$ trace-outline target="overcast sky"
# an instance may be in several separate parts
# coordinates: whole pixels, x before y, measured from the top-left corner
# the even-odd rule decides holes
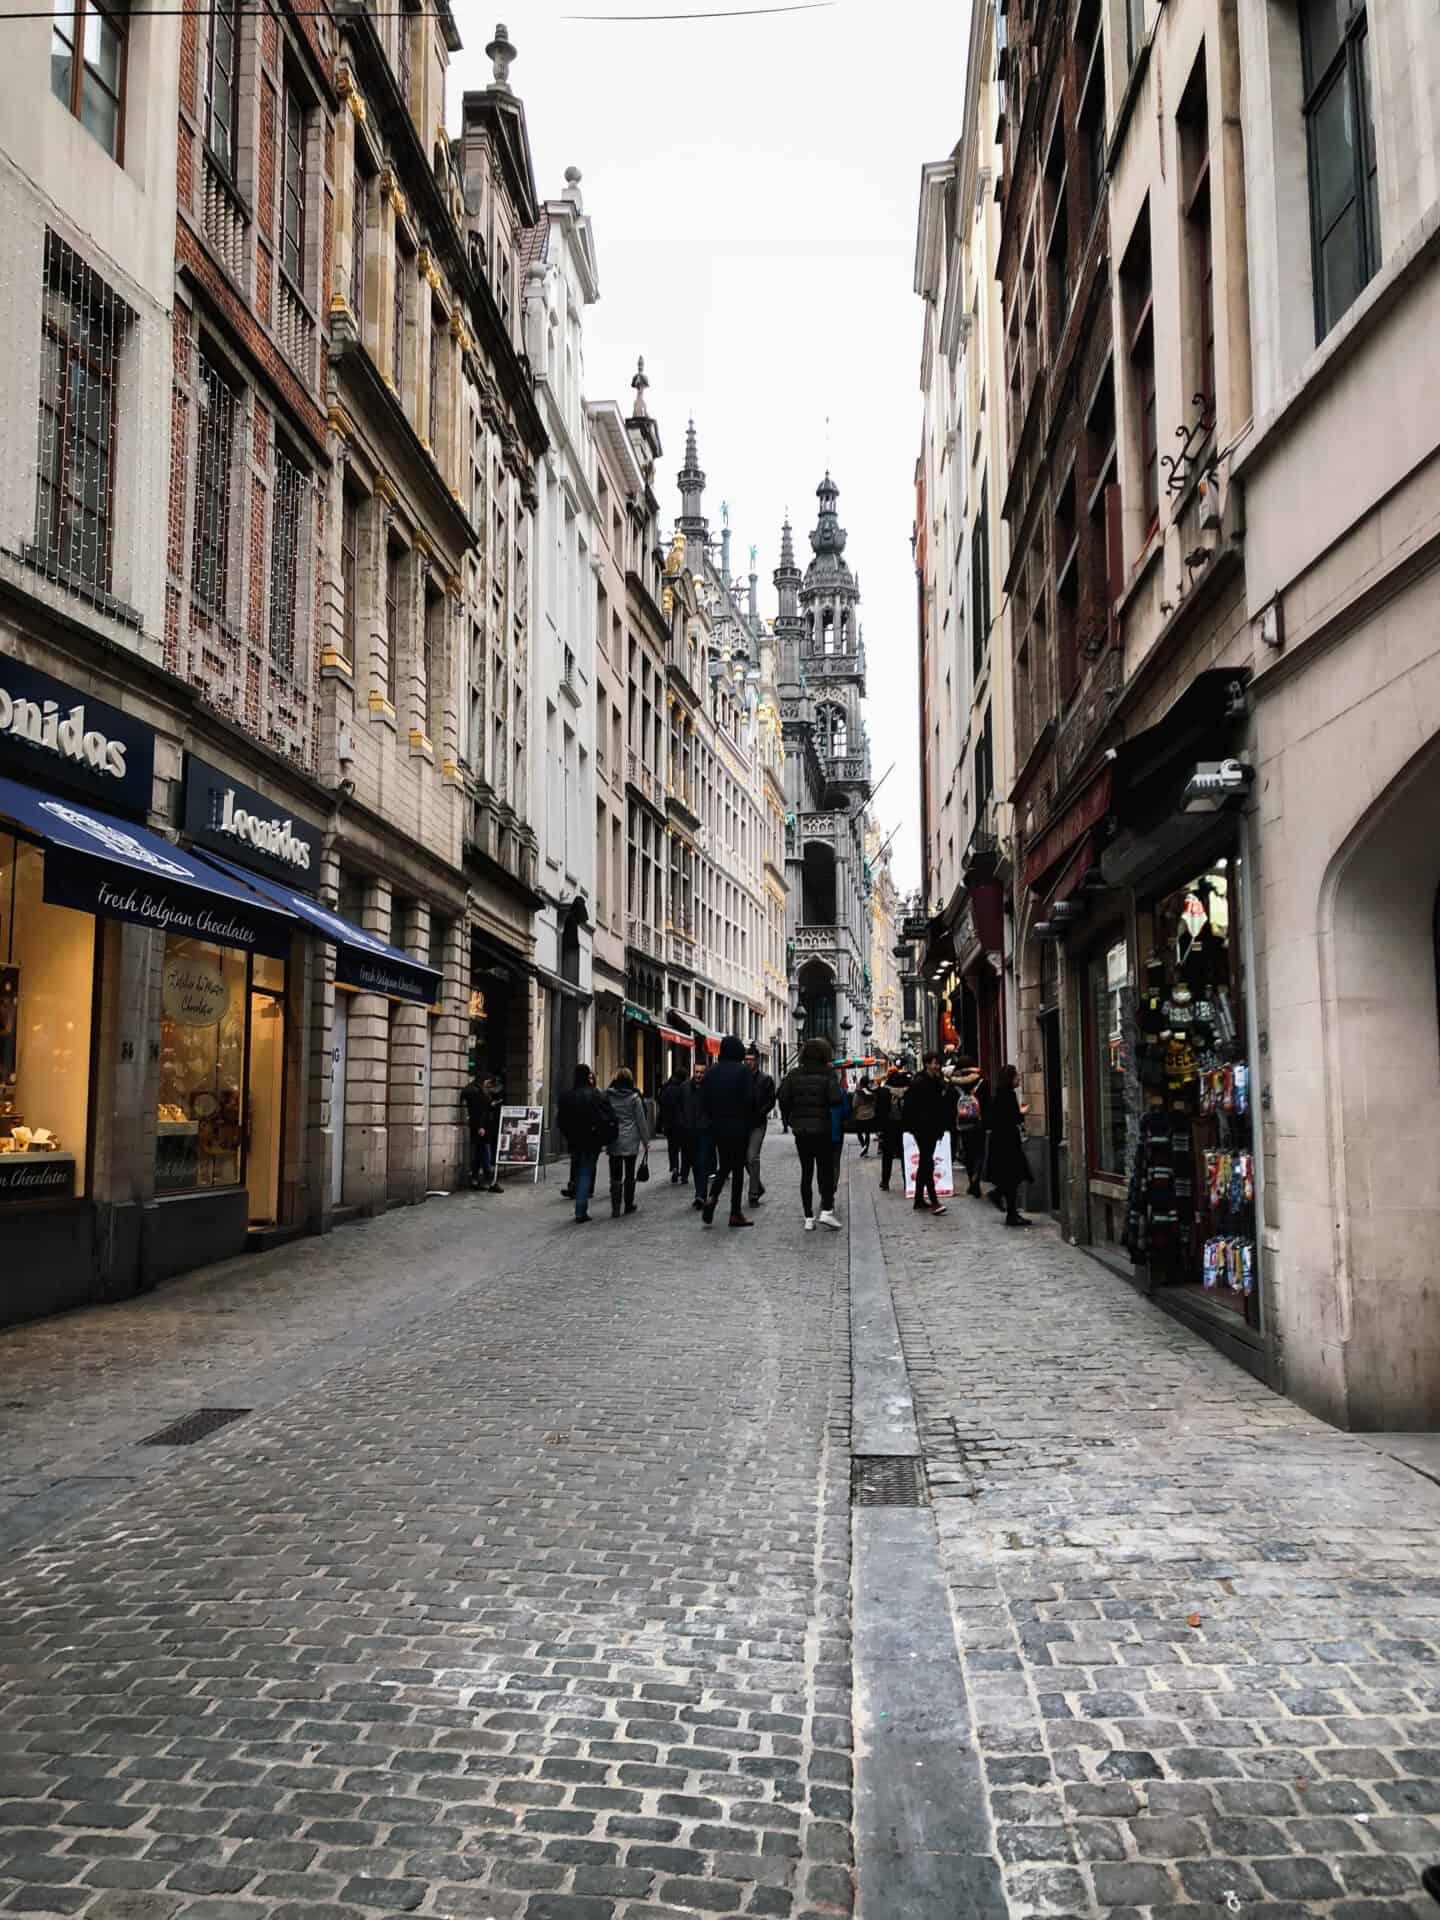
[[[695,415],[712,532],[728,500],[737,570],[757,545],[762,613],[773,618],[780,526],[788,506],[803,567],[816,511],[815,489],[828,463],[840,488],[840,513],[862,589],[875,779],[897,761],[875,803],[886,832],[897,825],[895,877],[907,889],[919,876],[915,586],[910,547],[920,416],[918,381],[921,311],[911,285],[920,165],[948,154],[959,135],[966,22],[964,0],[842,0],[828,9],[779,16],[629,23],[566,16],[700,12],[727,0],[481,0],[500,5],[518,56],[510,82],[525,104],[541,197],[560,195],[567,165],[581,168],[584,206],[593,221],[601,294],[585,321],[587,397],[629,403],[636,354],[643,352],[664,445],[663,525],[679,511],[673,480],[682,462],[687,417]],[[453,91],[488,84],[492,15],[469,3],[456,10],[466,49],[456,59]],[[769,0],[728,0],[745,9]]]

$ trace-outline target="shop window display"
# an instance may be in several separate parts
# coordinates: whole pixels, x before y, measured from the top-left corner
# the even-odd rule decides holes
[[[1140,922],[1145,959],[1138,993],[1136,1067],[1143,1105],[1129,1191],[1127,1242],[1133,1260],[1147,1264],[1157,1283],[1194,1287],[1254,1323],[1257,1283],[1253,1090],[1248,1051],[1239,925],[1239,861],[1222,857],[1185,886],[1159,900]]]
[[[1122,934],[1089,962],[1090,1032],[1094,1063],[1094,1135],[1095,1171],[1123,1177],[1127,1163],[1127,1093],[1126,1054],[1131,979],[1127,942]]]
[[[243,1146],[248,964],[245,953],[171,934],[165,944],[162,996],[160,1083],[157,1119],[156,1186],[158,1192],[195,1191],[240,1184]]]
[[[91,1025],[95,959],[95,922],[90,916],[43,901],[44,852],[12,835],[0,835],[0,1205],[35,1200],[61,1200],[84,1195],[90,1088]]]

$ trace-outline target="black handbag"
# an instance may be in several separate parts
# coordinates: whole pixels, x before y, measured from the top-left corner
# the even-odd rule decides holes
[[[648,1160],[642,1160],[636,1171],[635,1179],[637,1184],[647,1183],[650,1178]]]

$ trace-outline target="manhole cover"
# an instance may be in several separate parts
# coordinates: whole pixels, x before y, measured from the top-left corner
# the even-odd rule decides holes
[[[219,1429],[246,1416],[252,1411],[248,1408],[210,1408],[195,1411],[143,1439],[139,1444],[150,1446],[180,1446],[192,1444]]]
[[[858,1456],[852,1458],[851,1493],[852,1506],[922,1506],[929,1502],[922,1460],[906,1456]]]

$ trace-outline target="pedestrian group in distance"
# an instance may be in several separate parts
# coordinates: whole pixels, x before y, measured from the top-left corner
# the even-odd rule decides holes
[[[693,1206],[708,1228],[729,1188],[729,1226],[744,1229],[755,1224],[743,1208],[762,1204],[761,1155],[773,1112],[796,1143],[805,1230],[840,1228],[835,1201],[846,1136],[854,1133],[864,1158],[878,1136],[882,1191],[890,1191],[895,1161],[903,1159],[907,1134],[915,1145],[914,1209],[937,1217],[947,1210],[936,1189],[935,1153],[948,1134],[956,1166],[964,1165],[969,1196],[981,1198],[983,1178],[1010,1228],[1030,1225],[1017,1206],[1020,1186],[1030,1178],[1024,1143],[1025,1105],[1019,1100],[1017,1068],[1006,1065],[993,1089],[972,1059],[961,1056],[947,1065],[936,1051],[926,1054],[918,1074],[894,1067],[878,1085],[866,1075],[851,1096],[835,1066],[829,1039],[810,1037],[779,1085],[763,1066],[758,1048],[727,1035],[715,1061],[677,1069],[658,1095],[657,1130],[666,1142],[670,1185],[693,1186]],[[629,1069],[621,1068],[603,1092],[588,1065],[580,1065],[558,1107],[556,1121],[570,1151],[570,1175],[562,1195],[573,1201],[576,1224],[589,1224],[602,1153],[608,1158],[610,1213],[615,1218],[637,1212],[636,1187],[649,1181],[651,1130],[647,1108]],[[470,1126],[472,1184],[499,1193],[493,1148],[501,1094],[498,1080],[478,1076],[463,1095]]]

